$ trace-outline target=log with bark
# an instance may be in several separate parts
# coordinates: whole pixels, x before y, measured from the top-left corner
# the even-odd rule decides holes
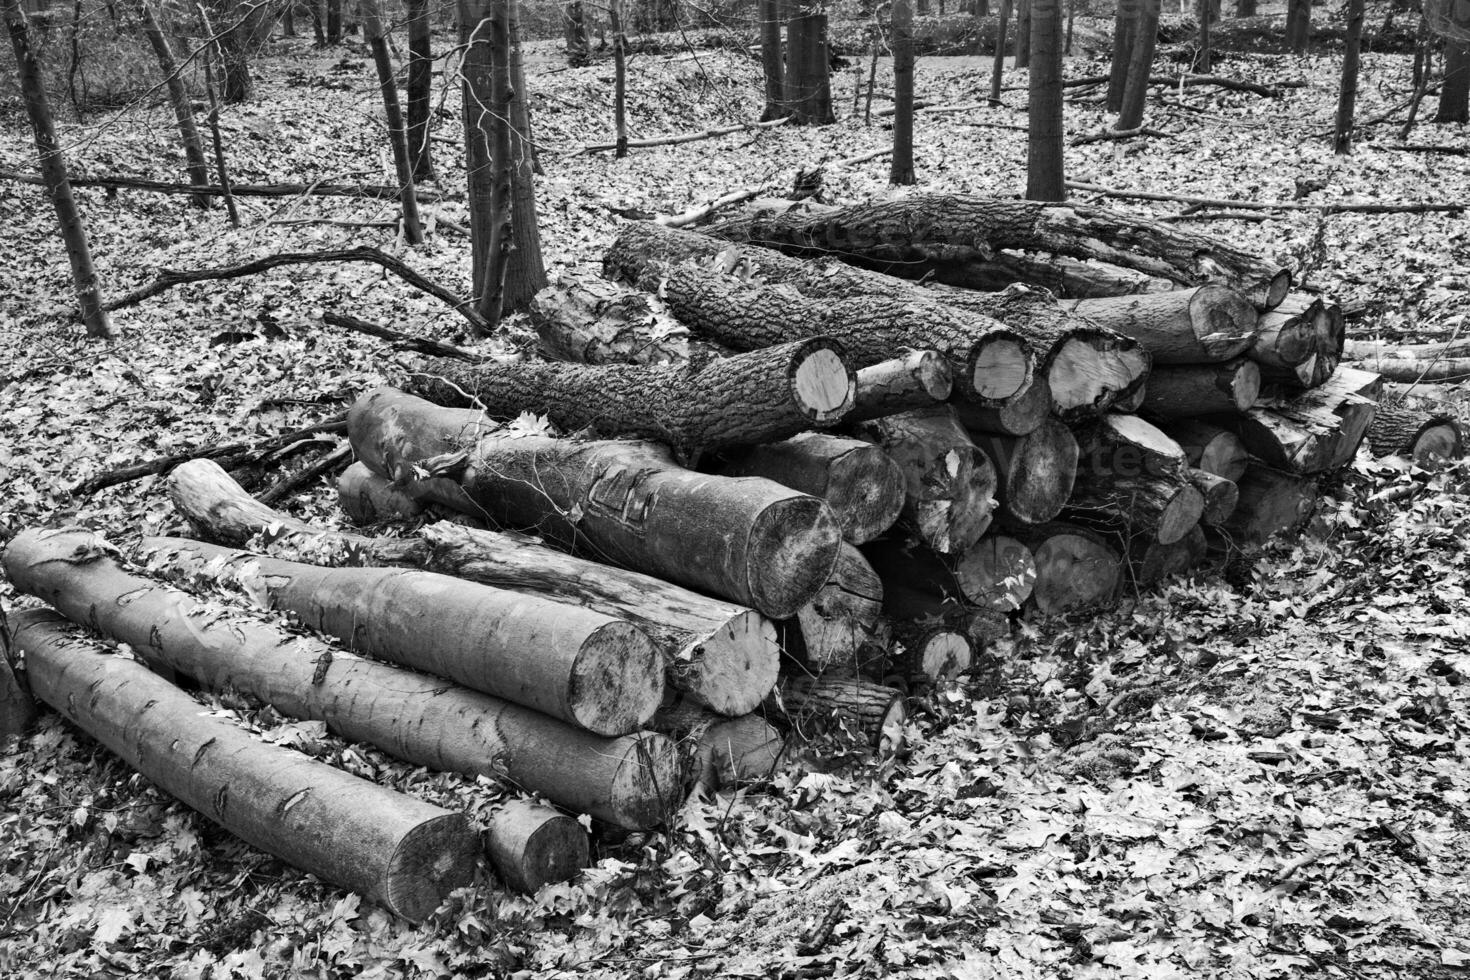
[[[921,409],[859,424],[858,433],[878,444],[902,468],[907,486],[903,517],[925,543],[942,554],[962,552],[982,535],[991,522],[997,481],[996,471],[988,456],[975,445],[950,406],[946,405],[931,409]]]
[[[664,663],[649,636],[627,622],[578,606],[413,569],[361,567],[338,568],[303,564],[181,538],[145,538],[155,567],[178,579],[202,578],[265,595],[272,607],[291,612],[304,623],[373,658],[432,673],[487,694],[517,703],[599,735],[614,736],[635,731],[648,721],[662,700],[665,688]]]
[[[1211,421],[1237,433],[1251,454],[1268,465],[1299,474],[1316,474],[1343,466],[1352,459],[1372,422],[1381,386],[1380,375],[1342,367],[1322,386],[1294,395],[1289,391],[1268,391],[1257,407],[1242,415],[1211,417]]]
[[[788,286],[804,298],[850,303],[872,297],[900,305],[910,318],[927,315],[938,323],[955,325],[978,337],[999,321],[1024,336],[1039,361],[1033,375],[1044,375],[1058,411],[1068,416],[1100,413],[1141,385],[1148,368],[1148,356],[1136,342],[1066,311],[1047,293],[1019,287],[996,294],[944,287],[924,288],[908,280],[852,266],[829,257],[805,261],[750,244],[733,245],[706,235],[639,224],[626,226],[607,254],[604,267],[607,275],[635,281],[653,271],[694,261],[745,273],[773,286]],[[962,367],[958,383],[963,391]]]
[[[958,285],[968,285],[967,265],[984,262],[1001,249],[1025,249],[1096,260],[1188,285],[1221,281],[1239,290],[1259,309],[1272,309],[1284,299],[1292,280],[1288,270],[1215,239],[1178,230],[1162,223],[1090,205],[991,199],[959,195],[930,194],[815,212],[756,215],[712,225],[709,232],[719,237],[773,247],[797,255],[825,254],[871,265],[911,278],[930,277]]]
[[[914,409],[931,407],[950,398],[953,388],[953,374],[948,362],[941,353],[931,350],[916,350],[858,370],[854,409],[847,416],[847,422],[865,421]]]
[[[1261,370],[1256,362],[1244,357],[1221,363],[1156,367],[1151,373],[1139,411],[1158,419],[1188,418],[1220,413],[1243,413],[1255,404],[1261,388]]]
[[[957,401],[952,403],[962,423],[974,433],[987,433],[1005,436],[1023,436],[1036,430],[1052,413],[1055,406],[1047,376],[1040,372],[1034,374],[1025,387],[999,405],[991,406],[968,401]]]
[[[358,461],[349,466],[337,479],[338,503],[350,520],[359,525],[371,525],[399,521],[411,521],[422,517],[425,511],[424,503],[410,495],[407,491],[369,469],[365,463]]]
[[[1238,435],[1217,425],[1198,419],[1165,420],[1161,429],[1182,448],[1189,466],[1234,481],[1244,474],[1250,456]]]
[[[1235,482],[1202,469],[1192,468],[1188,471],[1190,481],[1202,496],[1204,503],[1200,520],[1203,525],[1219,525],[1224,523],[1234,514],[1239,502],[1239,490]]]
[[[831,577],[810,603],[800,609],[795,616],[795,631],[787,647],[788,651],[815,672],[819,673],[832,667],[851,667],[859,662],[870,648],[886,649],[889,637],[888,626],[883,617],[883,586],[877,574],[862,553],[851,544],[844,544]]]
[[[766,778],[773,774],[785,750],[785,741],[777,730],[759,713],[751,713],[732,718],[715,715],[688,702],[676,700],[657,712],[651,724],[652,728],[675,739],[680,752],[686,784],[712,791]]]
[[[1121,535],[1148,537],[1162,544],[1171,544],[1181,539],[1199,522],[1204,510],[1204,497],[1185,477],[1176,474],[1154,475],[1144,473],[1129,475],[1080,468],[1072,497],[1063,513],[1068,520]]]
[[[19,663],[17,651],[13,650],[4,626],[4,616],[0,613],[0,751],[8,750],[13,739],[28,732],[38,716],[37,704],[31,692]]]
[[[1033,431],[1020,437],[1006,437],[972,433],[975,442],[991,459],[997,474],[997,497],[999,513],[1005,518],[1026,523],[1043,523],[1056,517],[1065,505],[1072,492],[1077,469],[1079,451],[1077,442],[1068,427],[1054,419],[1049,419]]]
[[[1258,312],[1243,294],[1226,286],[1210,284],[1188,289],[1128,296],[1070,301],[1069,307],[1096,323],[1138,340],[1149,352],[1155,365],[1200,364],[1227,361],[1250,349],[1256,336]]]
[[[1340,305],[1305,294],[1293,293],[1277,309],[1262,315],[1259,323],[1260,339],[1249,355],[1261,365],[1263,378],[1271,382],[1283,382],[1299,387],[1315,387],[1324,383],[1331,377],[1341,361],[1345,343],[1345,321]]]
[[[1464,446],[1459,424],[1452,416],[1441,413],[1399,408],[1386,409],[1380,406],[1366,434],[1370,450],[1375,456],[1400,455],[1418,462],[1427,462],[1433,458],[1448,460],[1458,459],[1464,455]]]
[[[1018,527],[1010,533],[1031,551],[1034,557],[1036,577],[1030,600],[1040,612],[1050,615],[1096,608],[1106,604],[1116,593],[1122,574],[1122,558],[1102,534],[1079,526],[1056,521],[1033,527]]]
[[[1176,542],[1166,545],[1155,540],[1139,537],[1129,540],[1125,549],[1132,580],[1137,587],[1144,588],[1154,586],[1168,579],[1187,574],[1202,563],[1208,550],[1204,529],[1197,526]]]
[[[843,348],[830,338],[814,337],[711,361],[700,368],[666,365],[589,365],[516,361],[470,364],[442,358],[420,358],[408,380],[408,390],[443,405],[474,405],[493,416],[513,419],[526,412],[542,414],[564,431],[594,430],[603,436],[646,436],[667,443],[685,460],[695,460],[704,452],[734,446],[753,445],[838,423],[852,407],[856,382]]]
[[[722,713],[737,714],[754,709],[774,685],[780,657],[774,625],[754,610],[696,593],[651,576],[579,558],[546,547],[537,539],[523,534],[491,532],[442,521],[420,529],[412,539],[373,538],[322,529],[249,504],[250,498],[221,472],[201,474],[181,467],[174,475],[170,489],[175,506],[204,538],[235,544],[264,539],[265,529],[280,526],[280,536],[267,546],[278,556],[322,565],[398,565],[423,568],[480,583],[571,603],[633,623],[652,639],[664,657],[669,686],[693,700]]]
[[[894,753],[903,747],[907,708],[901,691],[862,678],[825,675],[818,677],[793,677],[781,686],[778,707],[797,736],[807,740],[826,734],[840,734],[860,738],[882,755]]]
[[[222,616],[218,607],[123,570],[97,538],[85,532],[26,532],[14,538],[4,557],[5,569],[17,588],[51,602],[62,612],[128,645],[151,663],[178,671],[215,690],[234,689],[271,704],[286,715],[323,721],[340,736],[374,745],[415,765],[509,780],[560,805],[627,827],[647,827],[659,823],[677,802],[672,795],[676,762],[671,744],[659,737],[641,733],[613,739],[597,737],[529,709],[431,677],[360,657],[318,640],[302,637],[244,615]]]
[[[916,539],[893,535],[868,545],[863,551],[883,582],[885,613],[899,620],[928,620],[947,617],[967,605],[995,612],[1008,612],[1019,609],[1031,595],[1037,573],[1031,551],[1012,535],[991,532],[957,556],[940,556]]]
[[[761,477],[826,501],[837,519],[846,542],[860,544],[879,536],[897,521],[905,499],[905,477],[900,467],[877,446],[860,440],[820,433],[805,433],[784,441],[755,447],[719,467],[718,473],[733,477]]]
[[[825,584],[836,561],[842,533],[825,502],[757,478],[732,479],[695,473],[677,465],[663,446],[644,442],[582,441],[526,436],[485,438],[450,456],[457,481],[478,512],[505,527],[531,528],[561,546],[757,609],[774,619],[789,618]],[[461,418],[452,414],[446,427],[440,408],[392,389],[379,389],[362,398],[351,413],[349,431],[358,456],[375,468],[392,462],[411,472],[413,462],[428,459],[464,427]]]
[[[894,626],[894,650],[890,657],[888,674],[910,688],[961,674],[972,666],[974,659],[974,647],[969,637],[963,632],[948,626],[923,622],[904,622]]]
[[[1315,481],[1311,478],[1283,472],[1253,461],[1238,482],[1239,502],[1234,512],[1221,528],[1227,542],[1238,547],[1247,547],[1262,544],[1277,534],[1292,531],[1306,524],[1316,508],[1318,493]]]
[[[709,345],[691,340],[689,330],[673,316],[661,299],[650,293],[632,290],[593,276],[562,274],[534,297],[529,312],[538,335],[542,352],[551,359],[597,365],[624,363],[647,364],[681,364],[711,353]]]
[[[1101,298],[1173,291],[1179,288],[1175,282],[1107,264],[1048,253],[1030,251],[1003,250],[993,253],[987,261],[972,261],[965,269],[966,289],[996,291],[1021,285],[1038,288],[1065,300]]]
[[[24,656],[35,695],[164,790],[254,846],[342,888],[359,893],[412,922],[425,920],[451,891],[471,883],[478,854],[477,840],[465,817],[371,783],[286,748],[265,743],[231,723],[206,715],[200,704],[135,661],[113,655],[94,642],[79,637],[70,623],[49,611],[31,610],[16,614],[11,641]]]

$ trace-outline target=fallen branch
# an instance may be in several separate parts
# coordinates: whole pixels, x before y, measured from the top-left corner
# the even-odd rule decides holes
[[[657,224],[667,227],[684,227],[698,222],[724,207],[756,198],[764,191],[764,185],[730,193],[677,215],[669,216],[660,216],[654,219]]]
[[[285,266],[337,262],[372,262],[393,273],[410,285],[442,301],[462,314],[477,333],[490,333],[490,326],[475,310],[472,302],[464,300],[420,274],[399,259],[374,247],[363,246],[359,248],[295,253],[279,253],[239,265],[212,269],[190,270],[161,269],[153,282],[107,304],[105,310],[111,311],[132,306],[181,284],[241,278]]]
[[[1268,85],[1247,80],[1214,75],[1202,75],[1187,74],[1180,76],[1151,76],[1148,84],[1175,87],[1182,85],[1188,87],[1207,85],[1237,91],[1244,91],[1268,97],[1279,97],[1283,89],[1305,88],[1307,84],[1304,80],[1287,80]],[[1086,77],[1064,81],[1061,87],[1066,88],[1100,85],[1108,83],[1109,75]]]
[[[1070,189],[1114,198],[1174,202],[1214,208],[1248,210],[1287,210],[1319,212],[1324,214],[1341,213],[1442,213],[1459,214],[1470,208],[1470,204],[1424,203],[1392,203],[1378,204],[1343,202],[1316,204],[1304,202],[1266,201],[1236,201],[1179,194],[1123,190],[1077,181],[1067,181],[1066,186]]]
[[[1158,219],[1163,222],[1229,220],[1252,222],[1261,222],[1272,220],[1272,215],[1258,212],[1201,211],[1195,212],[1187,211],[1177,215],[1166,216]]]
[[[290,183],[258,184],[231,184],[228,188],[218,185],[203,186],[127,177],[70,177],[69,181],[73,187],[98,187],[110,189],[127,189],[174,195],[196,195],[202,193],[221,195],[229,193],[239,196],[264,197],[326,196],[397,200],[401,189],[394,185],[354,184],[345,185]],[[11,171],[0,171],[0,180],[43,186],[43,179],[29,174]],[[426,200],[463,200],[462,196],[432,191],[417,191]]]
[[[627,141],[628,148],[644,148],[679,144],[709,139],[738,132],[769,129],[790,123],[791,117],[782,118],[765,122],[747,123],[670,136]],[[617,150],[617,143],[606,144],[588,144],[579,153],[588,155],[599,152]]]
[[[263,504],[272,505],[291,496],[325,476],[334,474],[345,467],[351,460],[352,452],[350,444],[343,442],[297,473],[275,484],[260,494],[259,499]]]
[[[341,413],[327,421],[288,432],[262,442],[217,444],[203,446],[187,451],[118,468],[93,476],[75,485],[69,492],[74,496],[87,496],[99,490],[152,475],[167,473],[177,466],[192,459],[213,459],[228,469],[245,465],[280,449],[322,433],[339,433],[347,431],[346,413]]]
[[[1174,138],[1174,134],[1144,126],[1125,130],[1104,130],[1094,134],[1079,136],[1070,141],[1070,145],[1076,146],[1109,141],[1118,141],[1130,139],[1137,137],[1152,137],[1170,139]],[[1014,127],[1018,129],[1024,129],[1024,127]]]
[[[1378,148],[1392,151],[1422,153],[1459,156],[1470,156],[1470,147],[1435,144],[1388,144]]]
[[[346,314],[328,312],[323,315],[324,322],[333,326],[389,340],[402,349],[438,356],[449,357],[472,362],[476,362],[483,359],[469,350],[437,340],[407,333],[376,323]]]

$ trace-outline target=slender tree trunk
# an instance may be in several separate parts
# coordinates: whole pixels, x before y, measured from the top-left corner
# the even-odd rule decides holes
[[[1287,13],[1286,42],[1292,52],[1299,55],[1306,53],[1310,32],[1311,0],[1289,0]]]
[[[1003,72],[1008,22],[1012,5],[1011,0],[1001,0],[998,18],[997,34],[993,60],[989,100],[993,107],[1001,104],[1000,96]]]
[[[511,155],[509,35],[508,0],[462,0],[461,29],[470,35],[465,61],[465,102],[474,282],[478,311],[494,329],[504,309],[506,274],[512,243],[512,182],[515,167]]]
[[[568,62],[571,67],[583,67],[590,63],[590,53],[583,9],[581,0],[570,0],[563,9],[565,42]]]
[[[326,41],[328,45],[334,45],[340,43],[342,39],[342,9],[341,0],[325,0],[326,6]]]
[[[140,0],[139,7],[143,29],[159,63],[179,130],[185,155],[190,183],[199,186],[209,185],[208,169],[201,139],[195,123],[191,103],[171,48],[157,21],[148,0]],[[191,198],[196,206],[206,210],[212,203],[210,195],[200,194]]]
[[[1253,17],[1257,15],[1257,0],[1237,0],[1235,8],[1235,15],[1238,17]]]
[[[294,19],[295,9],[295,4],[294,0],[288,0],[283,8],[282,21],[283,37],[296,37],[296,31]]]
[[[1446,44],[1445,75],[1440,94],[1435,122],[1465,123],[1470,120],[1470,42],[1448,40]]]
[[[1016,50],[1014,62],[1014,68],[1029,68],[1031,59],[1031,42],[1032,0],[1018,0],[1015,39]]]
[[[312,21],[314,38],[314,47],[323,48],[327,46],[327,36],[325,30],[322,5],[323,0],[308,0],[310,13]]]
[[[785,105],[785,64],[783,58],[781,28],[781,0],[760,0],[761,34],[761,52],[763,72],[765,101],[761,121],[770,121],[784,116],[788,111]]]
[[[69,40],[69,52],[67,82],[68,93],[77,121],[83,121],[83,112],[82,105],[85,100],[86,84],[85,74],[82,75],[82,83],[83,97],[79,99],[76,82],[81,69],[81,53],[79,39],[83,10],[83,0],[75,0]]]
[[[1138,15],[1140,0],[1117,0],[1115,16],[1112,56],[1106,102],[1107,111],[1118,113],[1122,108],[1132,54],[1137,35]]]
[[[1210,73],[1212,65],[1212,23],[1216,16],[1216,10],[1213,0],[1197,0],[1196,7],[1199,24],[1198,31],[1198,49],[1194,58],[1193,69],[1200,73]]]
[[[1139,128],[1143,124],[1144,112],[1157,36],[1160,11],[1160,0],[1140,0],[1136,37],[1131,55],[1122,105],[1115,127],[1119,131]]]
[[[895,87],[895,107],[890,182],[895,185],[911,185],[916,183],[913,158],[914,80],[913,12],[908,0],[892,0],[892,19]]]
[[[1065,201],[1063,157],[1063,127],[1061,25],[1061,0],[1031,0],[1032,47],[1035,60],[1030,70],[1029,94],[1027,188],[1026,197],[1033,200]]]
[[[806,125],[826,125],[835,122],[830,89],[830,71],[827,40],[827,17],[824,13],[807,11],[791,19],[788,31],[788,55],[793,69],[788,73],[787,103],[799,123]]]
[[[430,35],[430,12],[428,0],[407,0],[408,54],[407,84],[408,144],[414,179],[419,182],[433,180],[434,174],[430,136],[432,85],[432,53]]]
[[[540,244],[533,175],[542,173],[537,152],[529,109],[530,99],[523,68],[520,40],[520,10],[518,0],[507,0],[510,85],[511,158],[513,163],[512,188],[513,226],[512,249],[505,287],[505,310],[516,311],[525,308],[539,291],[548,284]]]
[[[1070,56],[1072,52],[1075,16],[1076,14],[1077,0],[1067,0],[1065,34],[1063,49],[1064,55]]]
[[[628,151],[628,133],[626,117],[626,38],[622,27],[620,7],[620,0],[610,0],[608,11],[610,29],[613,35],[614,85],[615,158],[626,158]],[[779,33],[777,39],[779,44]]]
[[[17,62],[21,91],[32,126],[41,172],[58,218],[61,234],[68,253],[75,291],[87,333],[91,337],[111,338],[117,335],[103,306],[98,277],[93,265],[85,229],[73,196],[67,174],[65,159],[56,137],[53,120],[42,82],[40,69],[30,44],[27,20],[18,0],[0,0]]]
[[[377,0],[363,0],[360,8],[365,36],[369,44],[376,69],[385,110],[385,119],[399,187],[404,236],[410,245],[422,244],[424,238],[418,212],[407,132],[399,100],[396,80]]]
[[[219,182],[229,218],[232,226],[238,228],[241,223],[227,168],[221,131],[219,126],[220,104],[210,56],[207,52],[204,57],[206,92],[210,107],[207,122],[210,130],[214,160]]]
[[[1334,143],[1334,154],[1343,155],[1351,154],[1355,104],[1358,86],[1360,53],[1364,12],[1364,0],[1349,0],[1347,16],[1348,20],[1339,100],[1336,117]]]

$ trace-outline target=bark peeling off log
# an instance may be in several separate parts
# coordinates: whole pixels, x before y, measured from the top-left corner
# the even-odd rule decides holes
[[[1299,474],[1314,474],[1341,467],[1351,460],[1371,424],[1381,388],[1380,375],[1346,368],[1336,371],[1326,384],[1299,394],[1277,391],[1262,399],[1258,407],[1241,416],[1215,416],[1210,420],[1238,434],[1250,452],[1268,465]]]
[[[232,724],[206,716],[197,702],[136,662],[108,654],[99,645],[77,638],[71,625],[50,611],[30,610],[15,615],[13,642],[25,655],[37,695],[164,790],[258,848],[341,887],[357,892],[414,922],[427,918],[450,892],[471,882],[478,851],[476,839],[463,815],[399,794],[290,750],[262,742]]]
[[[873,419],[917,408],[926,407],[949,400],[953,386],[953,372],[942,354],[932,350],[919,350],[860,369],[857,373],[857,389],[854,408],[847,420],[854,422]]]
[[[1251,408],[1259,396],[1261,385],[1261,371],[1256,362],[1245,358],[1237,358],[1228,362],[1210,364],[1157,367],[1151,373],[1141,407],[1143,413],[1159,418],[1193,417],[1219,413],[1242,413]]]

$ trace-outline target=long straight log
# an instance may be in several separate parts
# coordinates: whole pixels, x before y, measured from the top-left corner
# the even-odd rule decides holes
[[[544,354],[556,360],[597,365],[623,363],[646,364],[683,364],[701,352],[701,343],[691,340],[688,328],[678,321],[659,297],[588,275],[561,275],[534,297],[529,311]]]
[[[982,535],[991,522],[997,481],[996,471],[988,456],[976,446],[950,407],[946,405],[934,409],[918,410],[864,423],[858,427],[859,434],[876,442],[901,468],[905,476],[906,496],[902,517],[926,543],[940,553],[949,554],[963,551]]]
[[[907,720],[907,708],[901,691],[856,677],[795,677],[783,685],[781,703],[787,720],[799,737],[809,739],[822,734],[838,732],[861,737],[881,755],[899,751],[904,741],[903,728]]]
[[[1240,355],[1251,347],[1256,335],[1257,312],[1245,296],[1235,290],[1219,285],[1203,285],[1190,289],[1119,297],[1070,301],[1070,308],[1098,324],[1136,339],[1148,350],[1155,364],[1197,364],[1227,361]]]
[[[457,482],[476,512],[503,527],[532,528],[557,545],[748,606],[776,619],[787,618],[813,597],[830,576],[841,540],[840,528],[825,502],[758,478],[725,478],[692,472],[677,465],[664,447],[644,442],[578,441],[535,436],[493,437],[459,444]],[[378,389],[361,398],[349,415],[349,431],[356,454],[371,466],[408,470],[454,442],[465,427],[462,415],[443,416],[435,405],[391,389]]]
[[[914,278],[930,276],[963,285],[966,264],[984,261],[1001,249],[1037,250],[1102,261],[1190,286],[1219,280],[1241,291],[1261,310],[1279,305],[1290,287],[1291,274],[1280,266],[1205,236],[1184,232],[1158,222],[1095,206],[992,199],[960,195],[931,194],[815,212],[774,214],[766,212],[713,225],[708,232],[719,237],[773,247],[795,255],[832,254]]]
[[[720,474],[732,477],[760,477],[825,500],[836,516],[846,542],[860,544],[879,536],[897,521],[905,499],[905,477],[900,467],[877,446],[860,440],[820,433],[805,433],[781,442],[755,447],[719,468]]]
[[[1256,362],[1243,357],[1221,363],[1156,367],[1151,372],[1140,410],[1144,414],[1163,419],[1193,417],[1221,413],[1243,413],[1255,404],[1261,388],[1261,370]]]
[[[1166,545],[1180,541],[1199,521],[1204,511],[1204,498],[1196,487],[1180,475],[1122,475],[1080,469],[1073,494],[1063,514],[1068,520],[1131,538],[1137,536],[1145,537]]]
[[[1299,474],[1316,474],[1341,467],[1351,460],[1372,422],[1381,385],[1380,375],[1353,369],[1339,369],[1327,383],[1294,396],[1288,392],[1262,401],[1258,407],[1241,416],[1216,415],[1210,420],[1238,434],[1249,451],[1268,465]]]
[[[605,436],[640,436],[667,442],[684,459],[696,459],[704,452],[726,447],[757,444],[836,423],[852,408],[856,380],[842,347],[828,338],[816,337],[712,361],[696,371],[677,366],[623,365],[585,365],[530,362],[490,362],[472,365],[444,358],[421,358],[409,380],[408,389],[442,405],[476,405],[495,417],[515,418],[524,412],[544,413],[558,428],[571,432],[590,428]]]
[[[1001,437],[972,432],[972,437],[991,459],[997,472],[997,499],[1000,512],[1005,518],[1026,523],[1043,523],[1057,517],[1071,495],[1077,471],[1079,453],[1077,441],[1067,427],[1055,419],[1049,419],[1037,429],[1019,437]]]
[[[1034,556],[1036,575],[1031,601],[1043,613],[1051,615],[1100,607],[1112,600],[1121,579],[1122,558],[1103,536],[1086,528],[1057,521],[1033,527],[1017,528],[1011,532]]]
[[[1459,424],[1452,416],[1441,413],[1399,409],[1386,409],[1379,407],[1367,433],[1370,451],[1376,456],[1401,455],[1419,462],[1426,462],[1433,458],[1452,460],[1464,456],[1464,444]]]
[[[452,890],[470,884],[477,858],[477,843],[465,817],[392,791],[288,749],[264,743],[230,723],[207,716],[196,701],[135,661],[111,655],[94,643],[79,639],[69,623],[48,611],[31,610],[16,615],[11,640],[25,657],[35,694],[167,792],[252,845],[329,882],[358,893],[413,922],[425,920]]]
[[[306,624],[371,657],[436,674],[476,690],[523,705],[596,734],[614,736],[634,731],[647,722],[662,700],[665,688],[663,662],[649,637],[628,623],[578,606],[465,581],[435,573],[392,568],[314,566],[180,538],[145,539],[156,565],[174,577],[202,576],[239,587],[263,589],[272,606],[296,614]]]
[[[92,535],[80,532],[27,532],[14,539],[4,558],[6,572],[18,588],[47,600],[72,619],[85,621],[155,662],[191,676],[210,689],[235,689],[265,701],[289,716],[321,720],[344,738],[369,743],[418,766],[505,779],[568,808],[628,827],[649,827],[663,820],[675,801],[675,757],[667,741],[643,733],[611,739],[594,736],[529,709],[424,675],[361,657],[246,616],[221,617],[218,606],[123,571]]]

